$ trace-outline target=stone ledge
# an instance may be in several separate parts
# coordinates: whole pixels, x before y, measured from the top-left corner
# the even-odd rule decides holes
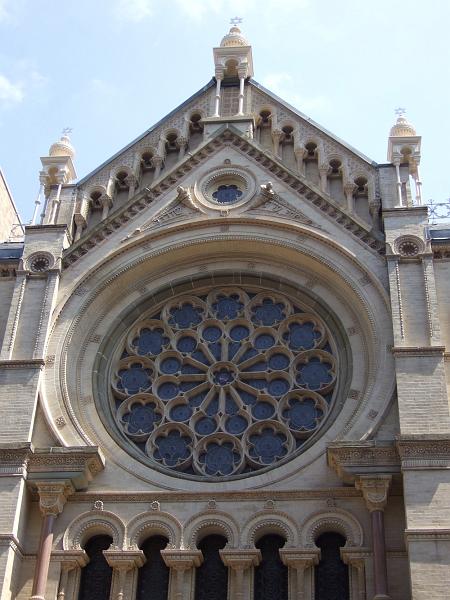
[[[12,360],[0,360],[0,369],[41,369],[45,364],[44,359],[16,359]]]
[[[450,433],[448,434],[422,434],[398,436],[396,444],[401,461],[402,471],[407,470],[438,469],[446,469],[450,468]]]
[[[400,473],[400,462],[396,447],[394,443],[379,443],[372,441],[364,442],[336,442],[328,445],[327,456],[328,465],[335,470],[339,477],[346,483],[350,485],[354,484],[359,476],[375,476],[383,474],[395,475]]]
[[[444,356],[446,348],[445,346],[439,346],[407,347],[395,346],[390,350],[394,356],[433,356],[435,355]]]
[[[441,540],[450,541],[450,529],[436,528],[437,529],[426,528],[428,529],[405,529],[405,538],[407,543],[414,541],[421,541],[434,542],[437,540]]]

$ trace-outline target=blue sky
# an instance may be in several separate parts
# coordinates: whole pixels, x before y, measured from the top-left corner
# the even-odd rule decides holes
[[[411,1],[313,0],[65,0],[0,0],[0,162],[24,222],[30,219],[38,186],[39,159],[66,126],[72,126],[78,176],[83,177],[208,82],[213,74],[212,48],[228,30],[230,16],[243,17],[242,30],[253,45],[255,79],[377,162],[385,162],[388,131],[394,120],[394,108],[406,107],[407,117],[423,137],[421,172],[425,199],[442,201],[450,196],[449,152],[450,130],[450,46],[449,42],[450,2],[446,0]]]

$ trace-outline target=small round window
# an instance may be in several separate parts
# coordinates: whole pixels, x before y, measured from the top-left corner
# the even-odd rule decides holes
[[[243,194],[242,190],[240,190],[238,186],[234,184],[227,185],[219,185],[216,191],[211,195],[218,203],[223,204],[232,204],[239,201]]]

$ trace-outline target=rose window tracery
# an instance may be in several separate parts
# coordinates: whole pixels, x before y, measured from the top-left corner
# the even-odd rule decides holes
[[[205,477],[224,477],[254,472],[274,464],[300,450],[307,440],[317,432],[329,414],[337,378],[337,365],[329,332],[318,316],[292,302],[286,295],[271,291],[255,292],[234,287],[224,287],[207,293],[171,298],[159,311],[137,323],[128,334],[112,372],[112,404],[117,424],[125,436],[158,467]]]

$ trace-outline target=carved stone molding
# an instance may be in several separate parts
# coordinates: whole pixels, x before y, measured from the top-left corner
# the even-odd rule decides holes
[[[261,551],[257,549],[221,549],[219,553],[223,562],[226,566],[236,570],[244,570],[252,566],[257,566],[261,560]]]
[[[422,435],[417,435],[399,436],[397,440],[397,447],[401,460],[402,470],[437,469],[450,468],[450,435],[444,434],[440,434],[432,435],[424,434]]]
[[[171,568],[182,571],[189,569],[193,567],[197,567],[201,565],[203,561],[203,556],[201,550],[179,549],[165,549],[160,551],[166,565]]]
[[[54,561],[60,562],[62,569],[70,570],[76,568],[83,568],[89,562],[89,558],[87,554],[84,550],[56,550],[52,552],[51,558]]]
[[[102,551],[110,567],[117,570],[127,571],[131,569],[141,567],[147,561],[142,550],[125,550],[109,549]]]
[[[44,481],[36,481],[35,485],[39,495],[39,506],[42,514],[55,516],[59,515],[62,511],[69,495],[71,495],[74,491],[74,487],[70,481],[71,480],[53,481],[42,480]]]
[[[340,478],[347,484],[354,484],[358,476],[366,475],[370,476],[378,473],[393,474],[400,473],[400,462],[396,447],[395,445],[390,443],[377,445],[375,442],[367,441],[369,442],[337,442],[329,445],[327,453],[328,461],[329,466],[334,469]]]
[[[27,469],[32,453],[32,448],[31,443],[18,444],[10,443],[2,443],[0,446],[0,477],[17,476],[21,476],[25,477],[27,473]]]
[[[304,549],[300,548],[290,549],[281,548],[279,551],[282,562],[287,566],[292,567],[297,570],[304,570],[319,563],[321,553],[320,549]]]
[[[355,485],[362,493],[368,509],[370,512],[377,511],[383,511],[387,502],[389,488],[391,484],[392,476],[390,475],[379,475],[375,476],[360,476],[356,481]]]
[[[424,542],[433,542],[440,540],[450,541],[450,529],[437,528],[435,529],[406,529],[405,534],[405,538],[408,543],[417,541]]]

